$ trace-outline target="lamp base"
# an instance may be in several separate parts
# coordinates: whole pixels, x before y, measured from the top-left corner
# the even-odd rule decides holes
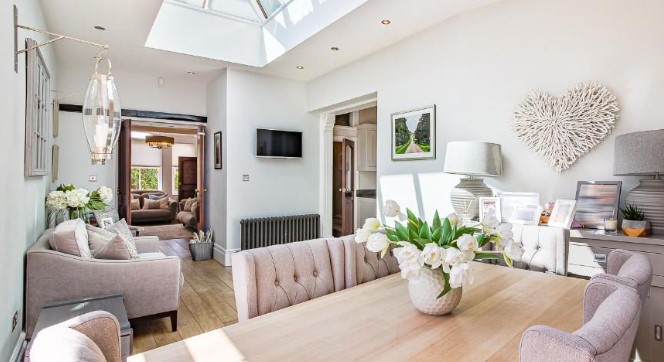
[[[493,196],[492,190],[485,184],[481,178],[467,177],[461,179],[459,183],[451,191],[451,202],[456,213],[464,223],[468,222],[479,216],[479,197],[489,197]]]
[[[664,179],[642,179],[637,187],[629,191],[625,199],[625,204],[633,204],[643,211],[646,220],[650,221],[652,234],[664,234]]]

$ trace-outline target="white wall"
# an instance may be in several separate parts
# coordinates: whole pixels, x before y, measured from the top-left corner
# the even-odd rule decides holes
[[[15,74],[12,54],[14,50],[13,9],[11,5],[16,4],[19,10],[19,23],[39,28],[46,28],[39,1],[17,0],[12,2],[3,2],[0,6],[0,45],[3,55],[0,59],[0,107],[3,111],[3,137],[0,143],[0,151],[3,174],[0,178],[0,189],[4,190],[4,201],[7,206],[0,210],[0,282],[0,360],[5,361],[9,360],[21,333],[23,321],[23,280],[25,250],[34,243],[46,226],[44,201],[49,183],[50,177],[25,178],[23,162],[24,156],[25,122],[25,56],[19,56],[19,72]],[[50,71],[52,85],[57,83],[57,65],[52,49],[47,46],[41,50]],[[25,37],[30,37],[38,41],[44,41],[46,37],[20,30],[18,42],[19,46],[23,46]],[[13,333],[10,328],[12,316],[16,310],[19,315],[19,323]]]
[[[628,191],[639,182],[635,177],[620,178],[612,176],[614,135],[635,131],[662,128],[664,120],[660,105],[664,95],[664,25],[660,16],[664,11],[664,2],[654,0],[626,1],[615,0],[559,1],[514,0],[500,2],[455,17],[396,45],[309,82],[309,108],[317,109],[374,92],[378,93],[378,174],[382,197],[378,200],[394,198],[430,218],[435,207],[450,212],[449,191],[456,183],[456,177],[442,173],[446,142],[453,140],[474,140],[495,142],[502,145],[504,161],[504,176],[485,181],[500,191],[540,191],[542,202],[559,198],[574,198],[577,180],[623,180],[623,191]],[[559,174],[520,142],[511,129],[514,109],[531,89],[540,88],[558,96],[580,81],[599,80],[616,94],[622,110],[614,134],[574,164],[571,169]],[[431,105],[437,105],[437,160],[393,162],[390,153],[390,113]]]
[[[306,87],[304,83],[230,69],[208,86],[208,147],[207,160],[209,179],[207,186],[209,199],[209,226],[215,230],[217,244],[229,253],[240,249],[240,220],[248,218],[318,213],[318,118],[307,112]],[[256,128],[270,128],[303,132],[303,159],[260,159],[255,156]],[[214,132],[223,131],[223,171],[213,169],[212,141]],[[249,175],[251,181],[242,181],[242,175]]]

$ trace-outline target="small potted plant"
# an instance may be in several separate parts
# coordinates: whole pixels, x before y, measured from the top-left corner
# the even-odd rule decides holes
[[[202,230],[194,233],[193,239],[190,240],[189,246],[190,252],[194,261],[207,260],[212,259],[213,241],[212,242],[213,230],[203,231]]]
[[[622,229],[625,234],[629,236],[647,236],[650,230],[650,222],[645,220],[643,212],[634,204],[629,204],[622,208],[621,211],[623,218],[622,225]]]

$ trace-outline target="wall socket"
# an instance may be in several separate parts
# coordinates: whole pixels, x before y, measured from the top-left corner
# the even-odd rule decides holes
[[[90,175],[89,178],[89,182],[97,182],[97,175]]]
[[[11,331],[13,332],[15,329],[18,323],[18,317],[19,319],[18,312],[19,311],[15,311],[15,312],[12,318],[12,326]]]
[[[246,174],[242,175],[242,181],[250,181],[250,175]]]

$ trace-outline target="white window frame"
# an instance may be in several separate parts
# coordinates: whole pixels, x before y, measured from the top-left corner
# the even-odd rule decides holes
[[[157,190],[148,190],[151,191],[161,191],[163,187],[162,180],[162,167],[160,166],[153,166],[135,165],[131,165],[130,167],[130,172],[133,168],[134,169],[157,169],[158,173],[157,177],[158,185]],[[139,186],[137,190],[142,190],[146,190],[143,186],[141,181],[140,173],[139,175]],[[130,173],[130,177],[131,175],[131,171]],[[136,191],[136,190],[132,190],[132,191]]]
[[[51,123],[51,100],[50,75],[40,50],[36,48],[26,52],[26,103],[24,173],[26,177],[44,176],[48,175],[51,133],[50,129]],[[32,39],[26,39],[26,47],[36,46],[37,42]]]

